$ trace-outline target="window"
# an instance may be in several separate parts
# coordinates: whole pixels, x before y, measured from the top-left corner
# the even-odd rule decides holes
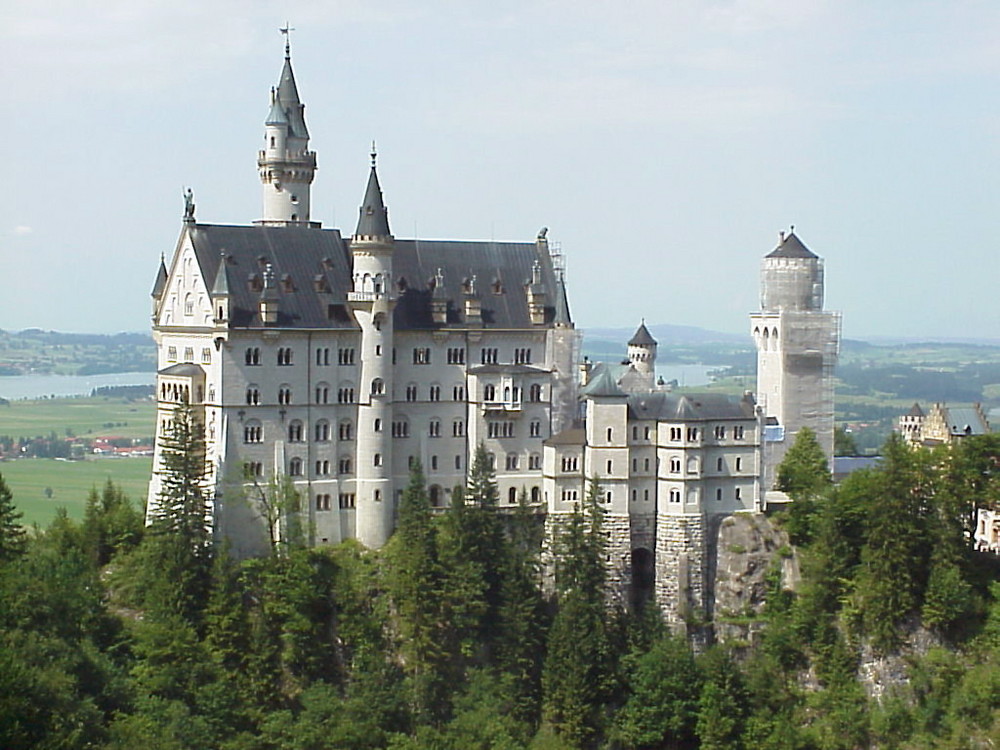
[[[739,501],[742,499],[741,496],[741,489],[740,487],[736,487],[734,491],[734,494],[735,500]]]
[[[457,385],[453,387],[453,401],[465,401],[465,390],[463,385]]]
[[[373,497],[374,501],[379,502],[382,500],[381,490],[377,489],[375,489],[373,495]]]
[[[495,471],[496,469],[496,455],[491,452],[487,454],[487,458],[489,469]]]
[[[723,498],[723,491],[721,488],[717,488],[716,491],[716,501],[721,501]]]
[[[395,438],[404,438],[409,437],[409,422],[405,419],[395,419],[392,424],[392,436]]]
[[[726,435],[726,429],[724,425],[716,425],[714,429],[714,433],[715,439],[720,440],[724,440]]]
[[[644,471],[648,472],[650,469],[650,459],[645,457],[644,462]]]
[[[441,423],[439,419],[433,419],[429,421],[428,433],[430,437],[440,437],[440,433]]]
[[[374,378],[371,383],[371,395],[375,396],[384,395],[384,381],[380,378]]]
[[[329,365],[330,357],[330,352],[329,348],[316,348],[316,365],[320,366]]]
[[[314,430],[315,440],[318,442],[325,442],[329,440],[330,436],[330,426],[328,420],[319,420],[315,425]]]
[[[330,388],[328,384],[324,383],[320,383],[315,388],[315,402],[318,404],[325,404],[329,403],[329,396]]]
[[[341,386],[338,390],[338,403],[345,404],[355,403],[354,402],[355,395],[353,386]]]
[[[578,498],[578,492],[575,490],[563,490],[561,494],[561,498],[563,502],[576,502]]]
[[[251,347],[246,349],[245,356],[245,365],[255,366],[260,365],[260,349],[257,347]]]
[[[738,425],[733,427],[733,440],[744,440],[744,426]]]
[[[561,459],[561,468],[563,472],[575,472],[578,468],[578,456],[564,455]]]
[[[329,475],[330,471],[330,464],[329,460],[317,460],[315,463],[315,476],[325,476]]]
[[[303,469],[303,463],[301,458],[295,457],[290,460],[289,465],[289,476],[301,476]]]
[[[529,401],[534,402],[542,402],[542,386],[536,383],[531,385],[529,389]]]
[[[644,439],[649,440],[650,438],[650,433],[651,431],[649,426],[644,427]]]
[[[244,463],[243,467],[244,471],[244,477],[248,479],[253,479],[261,477],[263,474],[263,464],[260,462],[252,461],[250,462]]]
[[[506,462],[505,466],[507,471],[513,471],[518,469],[518,455],[515,453],[509,453],[506,457]]]
[[[511,487],[508,491],[508,504],[515,504],[517,501],[517,493],[515,487]]]
[[[278,401],[279,405],[287,405],[291,403],[291,391],[289,387],[285,385],[279,387],[278,394]]]
[[[735,471],[738,472],[742,471],[742,457],[736,457],[735,460]]]
[[[352,509],[356,507],[356,497],[354,493],[339,493],[339,507],[342,509]]]
[[[536,437],[536,438],[541,436],[541,429],[542,425],[541,421],[536,419],[531,421],[529,425],[529,432],[531,437]]]
[[[689,427],[687,430],[687,441],[697,441],[699,438],[698,428],[694,427]]]
[[[465,424],[464,420],[458,419],[453,420],[453,430],[452,428],[453,437],[463,437],[465,433]]]
[[[353,439],[353,424],[349,419],[341,420],[338,426],[338,436],[340,441],[349,441]]]
[[[723,457],[719,457],[718,459],[717,457],[717,471],[721,472],[724,468],[724,461]]]
[[[541,456],[538,454],[530,454],[528,462],[528,466],[529,470],[541,470]]]
[[[612,441],[613,433],[613,428],[609,427],[606,431],[607,439],[608,443]]]
[[[486,384],[484,387],[484,400],[492,402],[496,400],[496,389],[494,384]]]
[[[355,352],[354,348],[340,348],[338,351],[338,365],[353,365],[355,362]]]
[[[280,366],[288,366],[292,365],[292,349],[287,347],[280,347],[277,351],[277,364]]]
[[[376,331],[382,331],[384,323],[385,317],[383,313],[378,313],[373,318],[373,326]],[[381,293],[380,282],[376,281],[375,288],[375,293],[377,294]]]
[[[417,385],[412,383],[406,386],[405,393],[405,398],[407,402],[415,402],[417,399]]]
[[[514,422],[510,421],[492,421],[487,424],[489,438],[510,438],[515,436],[515,429]]]
[[[669,469],[671,473],[681,473],[681,461],[679,457],[670,457]]]
[[[413,348],[413,364],[427,365],[431,363],[431,352],[430,348],[422,347]]]
[[[317,494],[315,498],[316,510],[319,511],[327,511],[331,510],[331,496],[327,492],[322,494]]]
[[[177,350],[176,346],[170,346],[167,350],[167,360],[171,362],[176,362],[177,358]]]
[[[204,364],[210,364],[212,360],[211,349],[210,347],[203,347],[201,353],[201,362]]]
[[[352,473],[352,461],[350,457],[341,457],[338,462],[338,474],[348,474]]]
[[[246,389],[246,405],[258,405],[260,402],[260,398],[259,387],[252,385]]]
[[[262,442],[262,426],[260,422],[256,420],[249,420],[244,426],[244,443],[250,444]]]
[[[449,348],[447,351],[447,364],[465,364],[465,348]]]
[[[456,454],[454,464],[455,462],[455,469],[458,471],[462,469],[462,457],[461,455],[457,455]]]
[[[532,352],[530,348],[515,348],[514,353],[514,364],[531,364],[532,360]]]
[[[670,427],[670,441],[680,441],[682,436],[682,432],[681,428],[677,427]]]
[[[635,473],[638,471],[638,459],[633,457],[632,462],[632,472]]]
[[[303,423],[299,420],[294,420],[289,423],[288,432],[288,441],[291,443],[295,443],[302,442],[303,438]]]
[[[429,391],[429,400],[433,402],[440,401],[440,393],[441,389],[439,385],[431,385]]]
[[[186,315],[194,315],[194,302],[193,297],[190,293],[185,296],[184,306]]]
[[[642,492],[644,492],[644,501],[648,502],[649,500],[649,491],[650,490],[646,489]]]
[[[612,498],[613,496],[611,491],[607,491],[605,498],[605,502],[609,504],[612,502]]]
[[[679,503],[681,500],[681,494],[679,490],[675,488],[671,488],[669,492],[669,502],[674,503]]]
[[[498,358],[498,348],[483,348],[481,351],[481,364],[497,364]]]
[[[382,432],[382,418],[375,418],[373,422],[373,432]]]
[[[607,474],[612,474],[613,472],[613,462],[609,459],[606,464],[606,470]]]
[[[430,467],[432,471],[437,471],[438,467],[438,458],[435,454],[430,457]]]
[[[637,426],[633,426],[632,431],[632,439],[634,440],[638,440],[638,428]]]
[[[382,467],[382,454],[376,452],[373,456],[373,466],[378,467]]]

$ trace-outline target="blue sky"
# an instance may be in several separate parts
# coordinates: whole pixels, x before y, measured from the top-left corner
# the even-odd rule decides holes
[[[790,224],[808,246],[827,260],[827,307],[844,312],[844,336],[1000,337],[1000,211],[1000,4],[968,1],[661,0],[657,2],[248,2],[244,0],[13,0],[0,9],[0,77],[7,171],[0,199],[0,328],[38,327],[97,332],[147,329],[150,289],[161,253],[171,254],[179,231],[184,185],[194,187],[200,222],[248,223],[260,216],[260,189],[254,160],[283,54],[279,25],[292,23],[293,61],[319,165],[311,213],[326,225],[353,229],[366,177],[369,143],[378,139],[380,177],[397,237],[531,240],[543,225],[566,253],[572,310],[580,327],[632,326],[641,319],[740,332],[758,302],[758,262]]]

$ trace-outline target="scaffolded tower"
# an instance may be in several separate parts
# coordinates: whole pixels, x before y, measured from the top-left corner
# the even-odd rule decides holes
[[[808,249],[793,232],[782,232],[778,246],[763,259],[761,271],[761,311],[751,314],[751,330],[758,353],[757,382],[757,401],[765,416],[763,487],[773,487],[776,468],[803,426],[812,429],[828,457],[833,455],[834,425],[833,371],[839,352],[841,318],[839,313],[824,311],[824,261]]]

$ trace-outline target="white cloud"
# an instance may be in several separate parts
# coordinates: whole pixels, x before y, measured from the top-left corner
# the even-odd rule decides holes
[[[33,233],[33,229],[31,226],[23,225],[18,225],[13,228],[12,233],[16,236],[21,236],[28,235]]]

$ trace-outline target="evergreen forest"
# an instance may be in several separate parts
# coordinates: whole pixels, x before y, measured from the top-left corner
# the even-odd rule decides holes
[[[771,568],[763,611],[747,615],[764,623],[752,639],[714,643],[706,615],[693,612],[685,626],[692,639],[665,625],[654,602],[623,612],[605,594],[606,541],[596,476],[585,501],[561,527],[550,548],[527,501],[502,511],[484,450],[478,450],[468,482],[447,510],[432,509],[420,467],[415,465],[398,511],[397,531],[384,549],[375,552],[349,542],[330,548],[307,548],[308,529],[297,523],[295,492],[275,482],[261,493],[272,532],[271,555],[239,561],[210,539],[205,521],[205,448],[192,414],[181,408],[164,451],[167,473],[162,510],[149,528],[128,498],[111,483],[90,493],[81,523],[60,515],[44,530],[21,527],[16,502],[0,476],[0,748],[302,750],[389,748],[393,750],[631,748],[783,750],[873,748],[993,748],[1000,736],[1000,581],[996,559],[973,551],[969,534],[976,506],[1000,506],[1000,436],[973,437],[932,452],[889,439],[881,463],[834,486],[813,437],[803,434],[782,465],[780,483],[796,502],[777,516],[801,561],[801,581],[783,581],[779,565]],[[865,664],[898,663],[896,678],[873,680]]]

